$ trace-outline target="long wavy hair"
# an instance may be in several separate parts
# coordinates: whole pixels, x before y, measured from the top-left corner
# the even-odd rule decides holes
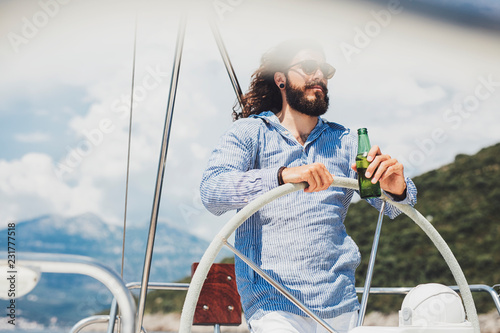
[[[322,47],[318,42],[308,39],[293,39],[281,43],[264,54],[261,59],[260,67],[252,74],[252,78],[249,89],[242,97],[243,106],[236,103],[233,109],[233,119],[245,118],[253,114],[258,114],[264,111],[271,111],[276,114],[282,109],[282,99],[280,90],[275,83],[273,75],[277,72],[282,72],[287,76],[287,68],[292,60],[301,50],[310,49],[324,53]]]

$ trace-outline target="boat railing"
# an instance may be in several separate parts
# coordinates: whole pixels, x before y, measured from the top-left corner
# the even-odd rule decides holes
[[[81,320],[72,327],[70,333],[78,333],[84,328],[93,324],[104,323],[108,323],[108,327],[107,332],[110,333],[114,332],[115,324],[121,320],[123,314],[118,317],[118,306],[116,298],[114,298],[111,305],[109,315],[98,315],[90,316]],[[189,283],[165,283],[150,282],[148,285],[147,290],[160,290],[183,291],[187,291],[189,288]],[[131,282],[125,285],[128,290],[141,289],[142,283],[140,282]],[[141,331],[145,332],[145,328],[142,328]],[[110,320],[110,318],[115,318],[115,320]]]
[[[73,326],[70,332],[73,333],[77,333],[89,325],[101,323],[108,323],[108,333],[114,332],[114,328],[116,323],[121,316],[118,318],[118,309],[116,299],[113,299],[109,315],[97,315],[88,317],[83,319]],[[500,288],[500,284],[490,286],[483,284],[473,284],[468,286],[472,292],[485,292],[490,295],[500,316],[500,295],[497,293],[496,288]],[[409,293],[413,287],[371,287],[368,293],[375,295],[404,295]],[[152,282],[148,284],[148,290],[159,290],[182,291],[187,291],[190,285],[189,283],[168,283]],[[140,289],[141,287],[141,282],[131,282],[125,285],[129,290]],[[356,292],[363,295],[364,287],[356,287]],[[458,286],[454,285],[448,286],[455,291],[459,292]],[[109,321],[111,318],[115,318],[115,321]],[[141,331],[145,331],[144,327]]]
[[[488,293],[491,297],[500,316],[500,296],[496,289],[499,285],[490,286],[483,284],[470,284],[469,289],[473,292],[484,292]],[[390,294],[394,295],[398,294],[403,295],[409,293],[413,287],[371,287],[369,293],[372,294]],[[459,287],[455,285],[449,287],[456,292],[460,292]],[[364,289],[365,288],[357,287],[356,290],[357,293],[363,293]]]
[[[17,267],[27,267],[36,270],[41,273],[76,274],[83,275],[91,277],[100,282],[112,293],[114,300],[120,308],[123,318],[121,327],[123,333],[133,333],[135,328],[135,320],[136,308],[134,300],[131,293],[118,274],[111,269],[100,263],[95,259],[83,256],[63,254],[39,253],[24,253],[19,256]],[[96,322],[104,322],[109,321],[110,316],[95,316],[81,320],[78,324],[78,327],[84,327]]]
[[[114,298],[111,305],[109,315],[98,315],[90,316],[81,320],[77,323],[71,328],[70,333],[78,333],[84,328],[91,325],[95,324],[104,323],[108,323],[108,327],[107,332],[110,333],[114,332],[115,327],[116,323],[120,321],[123,314],[118,317],[118,306],[116,298]],[[147,290],[160,290],[187,291],[189,287],[189,283],[163,283],[149,282]],[[128,290],[140,289],[142,285],[141,282],[132,282],[125,285]],[[115,318],[115,320],[110,320],[110,318]],[[144,328],[141,330],[145,332]]]

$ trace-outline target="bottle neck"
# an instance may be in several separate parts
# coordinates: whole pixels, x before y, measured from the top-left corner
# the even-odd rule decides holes
[[[371,147],[368,135],[365,133],[363,133],[358,135],[358,154],[367,154],[371,148]]]

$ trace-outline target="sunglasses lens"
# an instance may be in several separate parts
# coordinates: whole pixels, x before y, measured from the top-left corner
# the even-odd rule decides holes
[[[328,79],[332,78],[336,71],[336,69],[332,66],[326,63],[321,66],[321,71],[322,71],[324,76]]]
[[[329,79],[332,78],[336,71],[334,67],[329,64],[326,63],[320,64],[314,60],[306,60],[301,63],[301,67],[303,71],[306,75],[311,75],[315,73],[318,69],[319,68],[322,72],[325,78]]]
[[[300,65],[300,67],[304,73],[304,74],[309,75],[315,74],[318,69],[319,68],[323,74],[323,76],[327,79],[328,79],[332,78],[336,71],[336,69],[332,66],[331,65],[326,63],[320,64],[315,60],[305,60],[301,62],[293,65],[290,68],[296,65]]]
[[[301,63],[301,67],[303,71],[306,75],[310,75],[315,73],[316,72],[318,68],[318,64],[316,61],[312,60],[306,60]]]

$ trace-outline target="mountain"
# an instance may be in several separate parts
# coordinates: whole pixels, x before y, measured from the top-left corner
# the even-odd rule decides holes
[[[500,221],[497,211],[500,200],[500,143],[482,150],[471,156],[462,154],[457,156],[454,162],[414,178],[418,191],[418,202],[415,208],[428,218],[448,244],[462,268],[469,284],[485,284],[491,286],[500,283]],[[452,285],[456,283],[446,263],[429,239],[412,220],[402,215],[393,220],[385,218],[382,228],[380,243],[376,260],[372,286],[414,286],[421,283],[434,282]],[[351,205],[345,223],[348,232],[357,243],[362,254],[362,262],[356,273],[357,286],[363,286],[372,244],[378,212],[363,201]],[[370,296],[369,309],[387,311],[400,308],[402,296]],[[489,295],[473,293],[479,311],[485,311],[493,307],[492,299]]]
[[[98,216],[89,213],[69,218],[52,215],[43,216],[30,220],[16,223],[16,253],[36,252],[83,255],[93,258],[120,273],[123,228],[105,223]],[[47,325],[55,323],[59,326],[71,326],[84,317],[109,309],[112,296],[100,282],[85,276],[69,274],[55,274],[43,273],[38,285],[31,293],[16,300],[21,318]],[[208,242],[165,223],[158,222],[150,278],[150,282],[173,282],[189,274],[191,263],[198,261],[208,246]],[[149,225],[127,227],[125,250],[124,283],[141,281]],[[4,306],[7,301],[1,300],[0,306]]]

